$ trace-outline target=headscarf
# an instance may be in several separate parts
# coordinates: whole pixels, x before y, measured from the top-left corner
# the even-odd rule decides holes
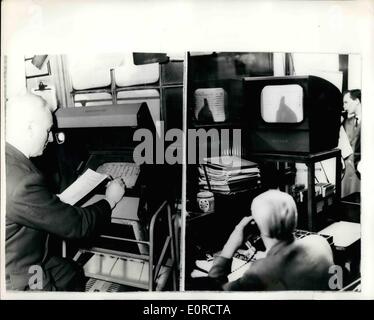
[[[295,230],[297,222],[297,208],[294,199],[287,193],[277,190],[270,190],[261,194],[254,199],[251,206],[252,215],[256,222],[260,230],[262,235],[272,238],[283,240],[289,239],[293,237],[293,231]]]

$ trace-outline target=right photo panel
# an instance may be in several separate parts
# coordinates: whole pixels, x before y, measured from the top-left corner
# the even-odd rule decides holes
[[[186,291],[200,290],[217,291],[277,291],[281,290],[320,291],[360,291],[361,287],[360,166],[361,155],[360,142],[362,116],[361,111],[361,55],[336,53],[252,52],[187,52],[187,77],[186,89],[187,139],[185,260],[184,277]]]

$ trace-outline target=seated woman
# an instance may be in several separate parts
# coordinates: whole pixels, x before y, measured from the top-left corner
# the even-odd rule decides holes
[[[270,190],[261,194],[254,199],[251,206],[252,216],[243,218],[231,234],[220,255],[215,260],[208,276],[223,290],[231,291],[238,290],[328,290],[329,275],[329,269],[333,264],[332,251],[327,241],[319,235],[312,235],[296,240],[293,235],[297,222],[297,211],[295,202],[289,194],[276,190]],[[237,249],[241,246],[244,240],[243,232],[244,228],[253,218],[258,226],[264,244],[266,248],[266,258],[254,261],[243,276],[237,280],[229,282],[227,276],[231,271],[232,258]]]

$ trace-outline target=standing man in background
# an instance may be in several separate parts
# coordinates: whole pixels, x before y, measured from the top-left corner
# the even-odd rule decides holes
[[[347,117],[343,121],[343,126],[346,132],[353,151],[353,152],[345,161],[345,166],[346,168],[345,175],[342,182],[342,193],[343,197],[356,192],[360,192],[360,174],[358,170],[360,159],[361,161],[361,124],[362,118],[361,95],[361,90],[356,89],[344,92],[343,97],[343,107]]]

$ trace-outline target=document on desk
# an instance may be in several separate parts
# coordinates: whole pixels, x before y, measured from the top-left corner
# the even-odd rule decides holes
[[[250,267],[251,263],[234,257],[232,260],[231,271],[231,272],[228,276],[229,281],[233,281],[241,277],[245,272]],[[212,260],[206,261],[208,260],[197,260],[195,263],[198,268],[207,272],[205,275],[206,277],[213,265],[214,261]],[[197,275],[198,270],[194,270],[194,276],[196,277],[202,277],[203,272],[198,276]]]
[[[207,272],[203,272],[199,270],[195,269],[191,272],[191,278],[196,278],[207,277],[208,275],[208,273]]]
[[[111,220],[112,223],[121,223],[121,220],[132,221],[139,221],[138,215],[138,211],[140,198],[138,197],[130,197],[124,196],[117,204],[112,211]],[[91,205],[105,198],[105,196],[100,194],[96,194],[81,206],[85,207]]]
[[[353,244],[361,238],[361,228],[359,223],[356,223],[344,221],[340,221],[332,224],[319,232],[319,234],[326,235],[332,235],[335,247],[346,248]]]
[[[118,204],[117,204],[112,213],[112,220],[128,220],[139,221],[138,215],[138,211],[140,198],[138,197],[132,197],[124,196]]]
[[[208,273],[212,267],[213,266],[213,262],[215,261],[211,260],[196,260],[195,263],[197,267],[207,272]]]
[[[71,205],[75,205],[79,201],[95,188],[109,176],[104,174],[98,173],[88,168],[78,179],[60,194],[57,195],[61,201]]]

